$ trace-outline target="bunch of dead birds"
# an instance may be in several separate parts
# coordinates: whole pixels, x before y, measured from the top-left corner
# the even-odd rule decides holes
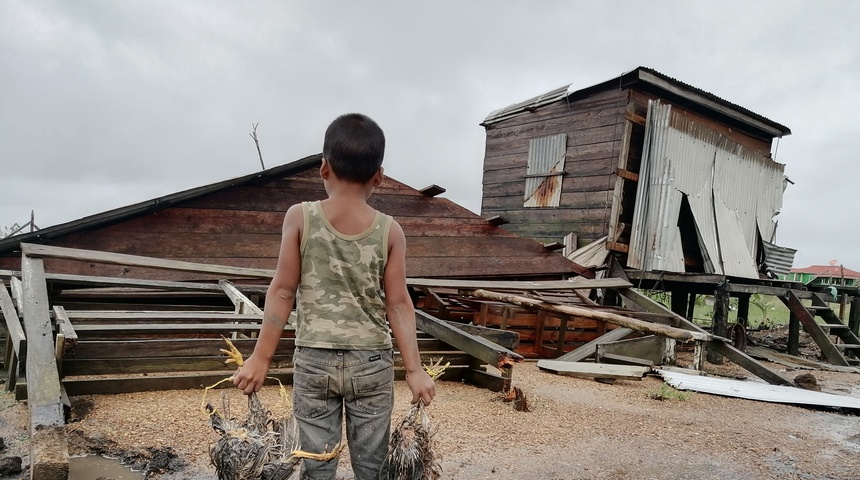
[[[223,411],[217,411],[211,404],[206,405],[212,427],[222,437],[210,447],[210,458],[214,466],[219,480],[287,480],[298,467],[302,457],[296,454],[299,450],[299,439],[297,425],[292,415],[276,420],[263,407],[255,392],[248,396],[248,417],[244,420],[240,420],[230,415],[229,399],[223,395]]]
[[[210,448],[210,457],[219,480],[287,480],[298,470],[303,459],[330,461],[338,457],[344,447],[340,443],[331,450],[320,453],[303,452],[300,448],[298,425],[291,413],[277,420],[265,409],[256,393],[247,394],[248,414],[244,421],[231,415],[228,395],[222,395],[222,409],[218,410],[207,402],[204,409],[209,416],[211,426],[221,437]],[[392,432],[387,456],[388,480],[439,480],[442,471],[439,459],[434,453],[433,437],[435,433],[423,403],[420,401],[413,406]],[[242,356],[229,340],[224,338],[230,350],[221,350],[231,358],[227,362],[241,366],[243,362]],[[448,365],[441,366],[441,357],[436,363],[424,368],[434,379],[441,375]],[[286,392],[281,385],[281,398],[288,405]]]

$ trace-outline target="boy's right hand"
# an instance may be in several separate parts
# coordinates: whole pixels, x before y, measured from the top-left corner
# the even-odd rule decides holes
[[[269,362],[262,359],[258,359],[251,355],[231,378],[234,385],[246,394],[250,394],[259,391],[265,380],[269,367]]]

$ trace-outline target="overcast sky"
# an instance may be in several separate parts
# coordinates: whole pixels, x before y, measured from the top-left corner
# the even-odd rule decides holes
[[[366,2],[142,1],[0,1],[0,226],[26,223],[35,209],[36,224],[42,228],[261,169],[250,131],[255,122],[267,168],[320,152],[324,128],[338,114],[356,110],[377,119],[387,134],[386,173],[416,189],[435,183],[447,188],[447,197],[474,211],[480,210],[484,130],[478,124],[493,110],[570,83],[581,89],[643,65],[715,94],[789,127],[793,133],[779,141],[776,157],[792,181],[779,218],[777,243],[798,249],[795,267],[836,261],[860,271],[857,146],[860,111],[860,2],[702,1],[507,2],[503,1]]]

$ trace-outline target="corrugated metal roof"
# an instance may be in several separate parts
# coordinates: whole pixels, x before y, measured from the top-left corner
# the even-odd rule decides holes
[[[486,125],[499,122],[518,115],[524,112],[532,111],[540,107],[554,103],[568,96],[570,84],[568,84],[545,93],[521,102],[512,104],[504,108],[496,110],[490,113],[480,125]]]
[[[678,223],[682,199],[686,196],[695,221],[706,272],[751,278],[758,278],[755,258],[760,232],[763,238],[772,239],[775,233],[774,217],[782,206],[783,165],[773,161],[692,120],[659,101],[650,101],[648,110],[641,168],[636,197],[628,261],[628,267],[653,271],[684,272]]]
[[[92,228],[127,219],[133,216],[160,210],[171,206],[175,204],[196,198],[234,186],[265,183],[275,178],[289,175],[315,167],[321,162],[322,154],[315,154],[295,161],[243,176],[171,194],[124,207],[119,208],[88,216],[80,219],[49,227],[30,233],[17,235],[0,240],[0,253],[17,249],[21,243],[46,243],[51,239],[86,228]]]
[[[572,84],[566,85],[529,99],[492,112],[480,124],[485,127],[556,102],[571,96],[576,97],[584,97],[600,91],[637,86],[643,86],[674,97],[679,97],[700,107],[736,122],[742,123],[775,137],[785,136],[791,133],[789,128],[711,93],[688,84],[649,68],[641,66],[633,70],[611,79],[582,89],[574,90]]]
[[[661,369],[656,371],[668,384],[677,389],[694,391],[724,396],[775,403],[856,409],[860,409],[860,398],[807,390],[793,387],[773,385],[751,381],[744,381],[693,375]]]

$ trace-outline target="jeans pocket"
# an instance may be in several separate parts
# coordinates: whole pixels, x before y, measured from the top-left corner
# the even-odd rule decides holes
[[[328,383],[329,379],[327,374],[314,374],[295,370],[293,379],[294,385],[294,413],[303,418],[315,418],[325,413],[327,406]]]
[[[375,415],[390,411],[393,405],[393,391],[394,373],[393,368],[387,364],[383,370],[364,375],[354,376],[352,379],[356,407],[369,414]]]

